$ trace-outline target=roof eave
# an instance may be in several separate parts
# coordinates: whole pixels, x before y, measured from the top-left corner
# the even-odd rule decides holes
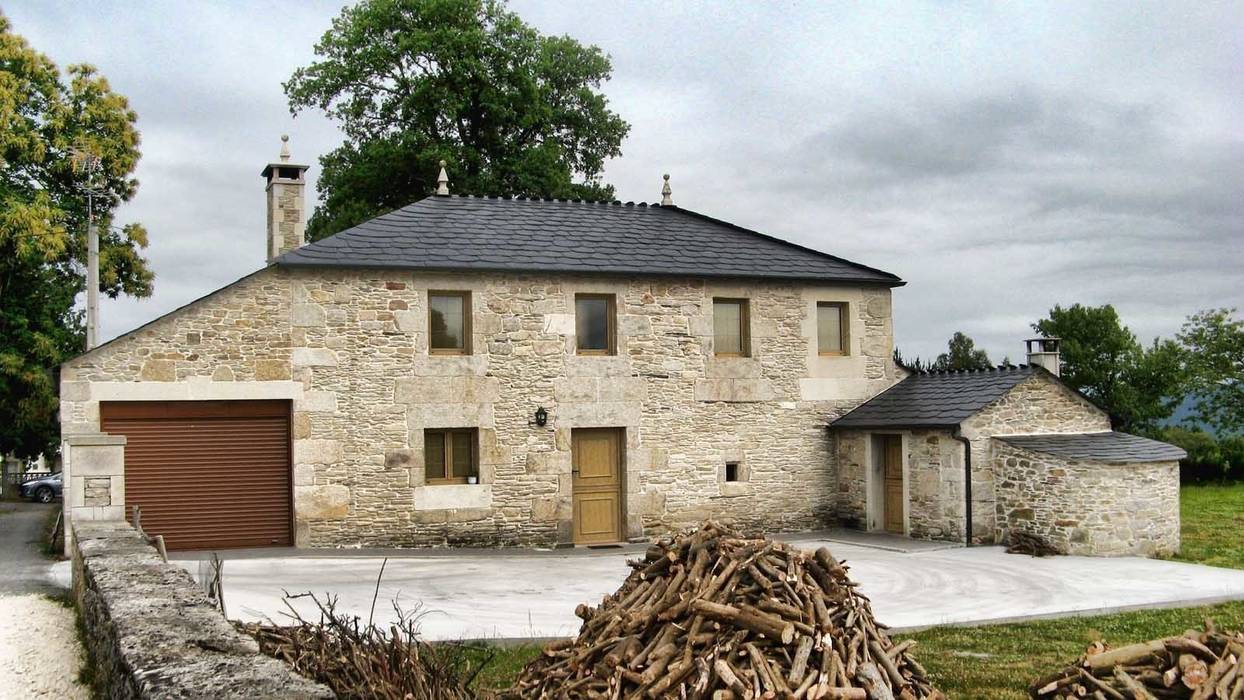
[[[624,269],[599,268],[589,269],[563,268],[533,268],[487,265],[463,267],[413,265],[405,263],[384,264],[380,263],[363,264],[344,261],[322,261],[288,260],[281,256],[274,260],[272,264],[278,267],[304,269],[358,269],[415,271],[439,273],[448,272],[475,272],[535,274],[544,273],[596,275],[638,275],[654,277],[681,277],[721,279],[759,279],[779,281],[813,283],[846,284],[860,286],[893,288],[907,285],[905,280],[898,279],[858,279],[835,277],[797,276],[782,276],[736,273],[677,272],[639,271]]]

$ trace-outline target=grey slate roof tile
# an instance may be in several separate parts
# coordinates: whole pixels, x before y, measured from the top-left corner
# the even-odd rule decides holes
[[[1182,448],[1166,443],[1120,432],[995,436],[1001,441],[1025,449],[1068,459],[1078,459],[1112,463],[1129,463],[1163,461],[1175,461],[1186,457],[1186,453]]]
[[[1024,380],[1046,371],[1034,366],[1021,365],[976,371],[948,372],[930,372],[913,374],[831,423],[834,428],[952,428],[1002,396]]]
[[[676,207],[556,200],[432,196],[277,257],[275,264],[285,266],[360,267],[402,269],[570,272],[837,281],[896,286],[904,284],[897,276]]]

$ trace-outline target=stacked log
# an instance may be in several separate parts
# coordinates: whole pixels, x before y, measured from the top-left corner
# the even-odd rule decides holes
[[[717,700],[775,698],[819,700],[913,700],[945,697],[932,686],[924,669],[909,655],[914,642],[894,643],[874,619],[869,602],[847,575],[847,568],[824,547],[811,554],[779,542],[747,537],[712,522],[649,548],[644,559],[628,562],[633,570],[620,589],[594,608],[581,604],[575,613],[584,620],[577,638],[551,643],[527,666],[506,696],[518,698],[709,698]]]
[[[1029,690],[1032,698],[1042,700],[1057,698],[1108,698],[1112,700],[1157,700],[1178,699],[1205,700],[1239,700],[1244,697],[1244,633],[1218,631],[1210,620],[1203,631],[1191,630],[1182,635],[1110,649],[1099,643],[1090,647],[1077,663],[1033,683]]]

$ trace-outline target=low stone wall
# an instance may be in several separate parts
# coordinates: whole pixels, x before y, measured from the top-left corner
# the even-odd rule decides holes
[[[999,539],[1004,542],[1011,530],[1021,530],[1041,536],[1068,554],[1096,556],[1166,556],[1180,551],[1179,467],[1177,462],[1112,463],[1065,459],[1019,448],[994,439],[993,450]]]
[[[153,547],[145,543],[129,524],[117,521],[79,521],[72,524],[75,535],[72,552],[73,591],[85,629],[85,642],[94,667],[97,688],[105,698],[334,698],[331,690],[295,674],[284,663],[261,654],[255,641],[234,629],[213,605],[185,570],[161,560]]]

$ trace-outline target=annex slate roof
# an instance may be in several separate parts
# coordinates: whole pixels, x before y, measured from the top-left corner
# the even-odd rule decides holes
[[[913,374],[831,423],[834,428],[953,428],[1005,394],[1024,380],[1047,371],[1034,366],[1021,365],[974,371],[926,372]]]
[[[1186,456],[1185,450],[1174,445],[1121,432],[1099,432],[1091,433],[995,436],[1003,442],[1032,451],[1069,459],[1077,459],[1113,463],[1124,463],[1166,461],[1176,461]]]
[[[897,276],[705,216],[679,207],[640,204],[461,196],[432,196],[284,254],[273,261],[278,265],[296,267],[354,267],[431,270],[529,271],[675,275],[701,277],[746,277],[847,282],[899,286],[905,283]]]

